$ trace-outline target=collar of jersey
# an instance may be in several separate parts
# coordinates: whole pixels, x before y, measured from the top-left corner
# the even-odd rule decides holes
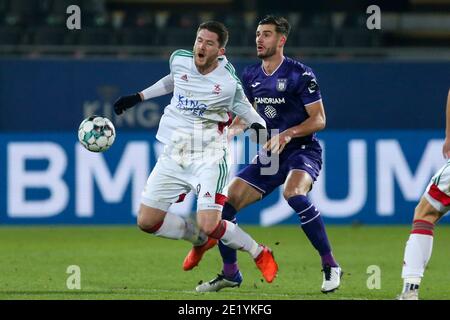
[[[285,56],[283,56],[283,58],[281,62],[277,67],[270,75],[266,73],[265,69],[264,71],[263,63],[261,63],[261,68],[264,74],[269,77],[273,75],[274,75],[284,62],[285,60]]]

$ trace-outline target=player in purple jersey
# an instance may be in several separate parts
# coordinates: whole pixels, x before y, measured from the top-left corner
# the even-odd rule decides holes
[[[236,213],[243,208],[263,198],[284,183],[284,197],[290,205],[298,214],[303,231],[319,254],[322,262],[323,280],[321,291],[325,293],[332,292],[339,287],[342,271],[338,263],[334,259],[321,215],[307,196],[319,174],[322,164],[322,151],[315,133],[325,128],[325,113],[317,80],[312,69],[299,62],[284,56],[283,51],[290,29],[288,21],[283,18],[268,16],[259,22],[256,34],[257,55],[263,62],[247,67],[244,71],[242,77],[245,94],[266,122],[269,133],[268,142],[263,146],[269,154],[279,154],[279,169],[274,175],[264,175],[262,169],[270,165],[262,161],[263,154],[259,154],[254,161],[239,172],[229,186],[228,200],[224,207],[222,215],[223,219],[236,223]],[[196,291],[201,292],[218,291],[223,288],[240,286],[242,279],[242,275],[238,268],[236,251],[219,242],[219,248],[224,263],[222,273],[215,279],[197,286]],[[230,129],[238,130],[243,122],[236,116]],[[277,134],[270,135],[270,130],[277,130]]]

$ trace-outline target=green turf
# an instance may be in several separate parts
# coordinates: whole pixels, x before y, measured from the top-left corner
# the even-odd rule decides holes
[[[194,290],[199,281],[208,281],[220,270],[221,260],[216,248],[207,253],[200,266],[189,272],[184,272],[180,266],[190,246],[187,242],[162,239],[142,233],[134,226],[118,227],[0,227],[0,299],[219,299],[223,300],[252,299],[394,299],[402,285],[400,277],[404,246],[410,227],[371,227],[329,226],[328,231],[335,255],[345,272],[340,289],[336,293],[325,295],[319,292],[322,279],[320,269],[320,259],[298,226],[259,227],[243,226],[255,239],[272,247],[280,268],[278,276],[272,284],[264,283],[252,260],[246,253],[239,252],[240,267],[244,274],[244,282],[240,288],[226,289],[218,293],[197,294]],[[432,257],[421,285],[420,299],[450,299],[450,274],[448,270],[450,255],[448,248],[450,241],[450,226],[437,226]],[[78,265],[81,269],[81,290],[69,290],[65,284],[69,275],[66,271],[69,265]],[[380,266],[381,273],[381,289],[367,289],[368,276],[367,268],[372,265]]]

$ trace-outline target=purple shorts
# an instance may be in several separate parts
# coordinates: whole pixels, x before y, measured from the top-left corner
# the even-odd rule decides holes
[[[259,154],[255,158],[252,163],[240,170],[236,176],[240,178],[261,192],[262,192],[264,197],[271,193],[276,188],[284,183],[290,171],[295,169],[305,171],[309,174],[314,181],[316,181],[322,166],[322,151],[320,145],[316,144],[305,145],[292,149],[284,150],[279,157],[278,169],[272,174],[266,174],[261,170],[264,168],[270,167],[272,163],[264,164],[263,154]]]

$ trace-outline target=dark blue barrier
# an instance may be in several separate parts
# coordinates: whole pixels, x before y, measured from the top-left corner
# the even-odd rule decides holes
[[[135,223],[135,216],[139,203],[141,191],[161,149],[154,137],[155,132],[139,133],[127,133],[119,130],[115,144],[104,155],[87,152],[77,141],[77,135],[76,130],[69,132],[45,134],[0,134],[0,224],[36,223],[41,224],[98,224]],[[319,180],[315,185],[311,197],[328,223],[363,223],[374,224],[397,223],[410,223],[415,206],[435,171],[445,163],[441,154],[443,130],[433,131],[340,131],[326,130],[319,135],[324,148],[324,167]],[[276,191],[262,201],[243,210],[239,215],[239,222],[268,225],[279,223],[297,223],[297,218],[281,195],[281,191]],[[184,215],[195,210],[195,202],[192,194],[181,204],[176,205],[171,209]],[[231,170],[236,170],[240,166],[234,165]]]
[[[113,115],[111,105],[118,96],[137,92],[152,84],[169,72],[168,60],[64,60],[40,59],[36,60],[16,59],[0,59],[0,131],[71,131],[76,130],[79,122],[88,115],[96,113],[109,117],[119,129],[145,130],[157,127],[160,115],[171,97],[161,97],[142,104],[121,117]],[[446,99],[450,81],[450,62],[320,62],[306,62],[315,70],[324,99],[329,129],[432,129],[445,127],[444,115]],[[245,65],[257,62],[257,60],[242,61],[229,56],[240,75]]]

